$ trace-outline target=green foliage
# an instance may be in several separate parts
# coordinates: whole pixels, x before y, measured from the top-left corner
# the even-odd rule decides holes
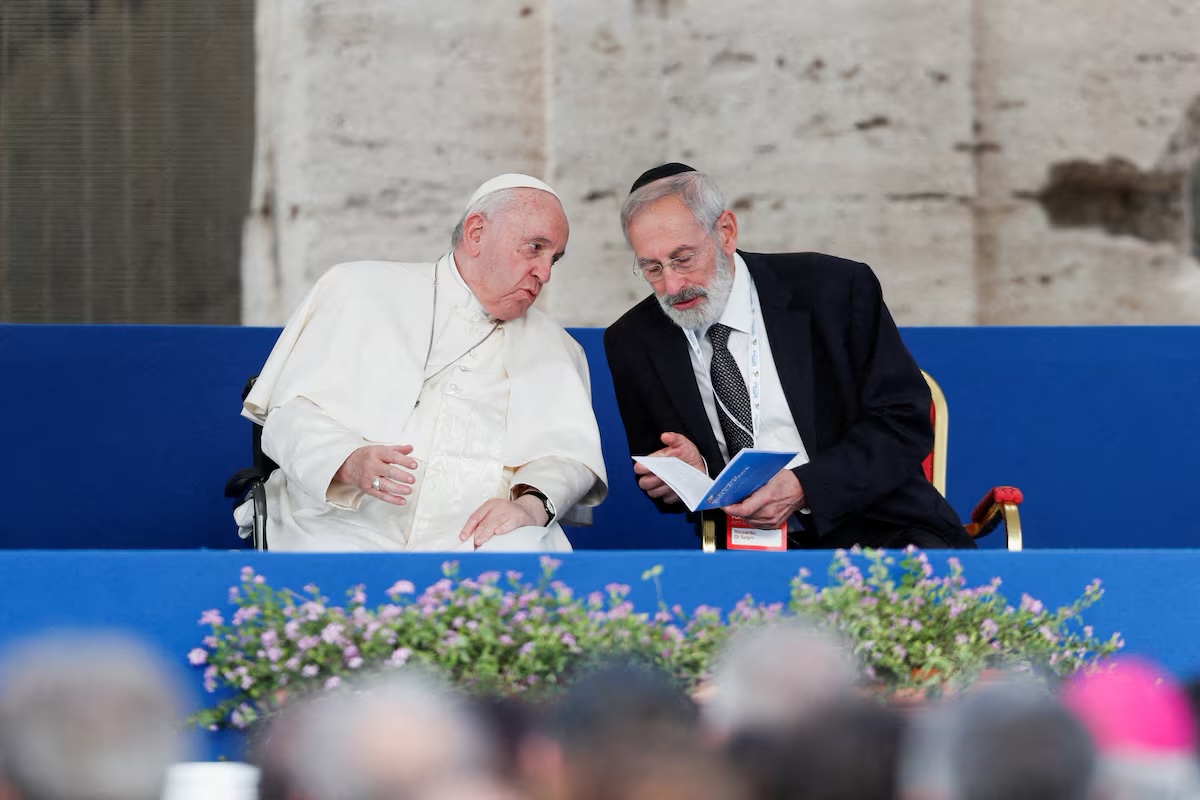
[[[419,593],[410,581],[400,580],[385,592],[388,601],[369,607],[364,587],[352,587],[343,606],[333,605],[311,584],[301,593],[271,587],[248,567],[242,570],[240,586],[231,588],[229,602],[236,608],[228,622],[216,608],[204,612],[199,621],[211,631],[187,656],[192,665],[204,670],[205,689],[216,696],[214,705],[195,714],[191,721],[206,727],[247,726],[298,694],[335,686],[365,671],[419,664],[436,669],[464,689],[505,694],[551,692],[581,663],[604,656],[626,655],[656,664],[693,688],[705,682],[718,651],[736,629],[797,616],[837,630],[853,647],[867,678],[894,690],[964,684],[986,667],[1019,663],[1067,674],[1121,647],[1119,635],[1101,643],[1078,616],[1102,595],[1096,580],[1074,604],[1051,612],[1027,595],[1013,608],[998,592],[999,579],[975,589],[966,588],[958,560],[950,559],[949,575],[936,579],[924,553],[907,551],[897,572],[894,558],[879,552],[853,553],[835,552],[827,587],[810,584],[805,569],[793,580],[789,609],[744,598],[727,615],[704,605],[689,613],[662,600],[661,565],[646,570],[641,577],[654,583],[659,599],[655,613],[636,612],[628,597],[630,586],[615,583],[581,598],[554,575],[560,562],[543,557],[540,574],[532,581],[517,572],[486,572],[474,578],[460,578],[456,562],[444,564],[444,577]],[[855,561],[862,557],[868,566],[865,576]]]

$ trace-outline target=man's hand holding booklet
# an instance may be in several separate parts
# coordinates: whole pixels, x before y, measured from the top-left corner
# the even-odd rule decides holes
[[[715,479],[710,479],[708,475],[675,456],[636,456],[632,459],[657,476],[670,487],[691,512],[719,508],[739,503],[766,484],[795,457],[798,453],[755,449],[742,449]]]

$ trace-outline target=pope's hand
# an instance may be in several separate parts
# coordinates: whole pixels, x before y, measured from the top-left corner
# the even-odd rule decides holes
[[[806,505],[805,494],[795,473],[788,469],[783,469],[768,482],[740,503],[724,507],[723,510],[726,514],[744,519],[750,526],[760,528],[779,528],[792,513]]]
[[[414,448],[410,445],[374,445],[358,448],[352,453],[334,475],[334,480],[360,489],[375,498],[394,505],[403,505],[407,502],[404,496],[411,493],[415,478],[408,470],[415,470],[418,465],[416,460],[408,457]]]
[[[654,456],[674,456],[704,473],[706,467],[697,447],[686,437],[677,433],[668,432],[662,434],[660,438],[665,447],[647,455]],[[667,503],[677,503],[680,499],[668,485],[644,466],[635,462],[634,469],[639,487],[650,497],[662,500]]]
[[[519,527],[530,526],[544,526],[549,520],[542,502],[536,495],[526,494],[514,500],[490,499],[486,501],[469,517],[460,534],[460,541],[464,542],[473,537],[475,547],[479,547],[493,536],[506,534]]]

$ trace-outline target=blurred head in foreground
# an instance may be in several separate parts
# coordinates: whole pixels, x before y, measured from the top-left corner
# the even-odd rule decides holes
[[[1200,798],[1200,776],[1195,757],[1196,727],[1188,696],[1182,686],[1164,671],[1149,662],[1132,658],[1112,660],[1107,666],[1077,675],[1068,682],[1062,692],[1063,702],[1089,730],[1099,752],[1098,796],[1108,800]]]
[[[1089,800],[1095,769],[1095,752],[1086,730],[1041,683],[1030,680],[1015,680],[974,689],[962,698],[949,700],[913,721],[904,744],[900,770],[901,797],[912,800]]]
[[[186,755],[178,732],[182,719],[181,693],[174,676],[157,654],[141,643],[116,634],[64,633],[31,639],[6,653],[0,666],[0,780],[17,800],[159,800],[168,766]]]
[[[737,736],[728,744],[727,753],[730,763],[744,777],[755,800],[892,800],[895,796],[895,779],[904,724],[899,714],[867,699],[840,703],[817,712],[792,729],[748,731]]]
[[[470,786],[486,795],[482,787],[491,785],[493,749],[467,702],[434,678],[414,670],[407,669],[372,678],[351,688],[338,689],[304,700],[278,718],[258,754],[264,773],[263,785],[279,797],[301,797],[307,800],[405,800],[435,794],[453,794],[451,786]]]
[[[712,693],[704,708],[704,715],[710,729],[719,737],[727,737],[741,731],[790,728],[827,708],[854,697],[857,673],[851,652],[833,636],[798,623],[779,623],[752,629],[734,637],[718,660],[714,671]]]

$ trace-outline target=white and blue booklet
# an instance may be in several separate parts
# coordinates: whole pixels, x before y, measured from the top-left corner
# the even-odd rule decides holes
[[[632,460],[644,466],[661,479],[677,494],[690,511],[695,511],[719,508],[740,502],[764,485],[791,461],[798,453],[747,448],[740,451],[715,479],[677,458],[669,456],[635,456]]]

